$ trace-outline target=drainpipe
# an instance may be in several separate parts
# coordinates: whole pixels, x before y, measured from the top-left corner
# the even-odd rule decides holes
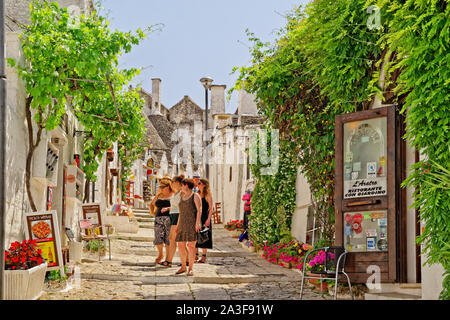
[[[4,22],[5,24],[4,0],[0,0],[0,300],[3,300],[3,289],[4,283],[3,278],[5,265],[4,262],[5,236],[5,226],[6,204],[5,192],[6,178],[6,164],[5,166],[6,159],[5,155],[6,147],[6,79],[5,56],[5,37]]]

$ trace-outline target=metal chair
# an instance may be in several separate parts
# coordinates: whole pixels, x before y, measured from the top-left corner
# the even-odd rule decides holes
[[[111,245],[109,235],[109,229],[111,225],[104,225],[106,226],[92,224],[92,221],[88,219],[82,219],[79,221],[80,225],[80,229],[85,232],[85,234],[81,233],[81,239],[84,241],[97,240],[97,243],[99,248],[98,253],[99,251],[99,262],[100,260],[100,241],[103,241],[108,240],[109,254],[109,260],[111,260]],[[107,229],[106,235],[96,235],[95,230],[95,228],[99,227],[106,227]]]
[[[302,272],[302,281],[301,286],[300,299],[302,299],[304,282],[305,278],[316,279],[315,277],[311,277],[306,275],[305,270],[308,257],[313,253],[321,250],[325,252],[324,270],[320,271],[308,271],[313,274],[318,274],[320,277],[320,282],[321,294],[323,294],[322,280],[335,280],[334,296],[334,300],[338,299],[337,298],[337,289],[338,279],[339,275],[345,275],[348,283],[352,300],[354,300],[350,279],[348,275],[344,269],[346,260],[346,256],[348,252],[344,247],[340,246],[330,246],[316,249],[311,251],[307,253],[303,261]],[[334,259],[329,259],[329,253],[334,253]]]

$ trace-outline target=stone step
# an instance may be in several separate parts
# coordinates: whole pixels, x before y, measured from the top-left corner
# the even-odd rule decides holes
[[[138,222],[154,222],[155,219],[151,217],[147,217],[143,218],[139,217],[137,219]]]
[[[144,277],[140,276],[136,276],[108,274],[101,274],[81,273],[81,279],[90,280],[113,281],[128,281],[139,282],[144,285],[147,284],[170,284],[189,283],[212,284],[223,284],[246,283],[282,282],[287,282],[292,283],[293,279],[283,274],[275,274],[253,275],[246,274],[213,276],[203,275],[196,275],[194,271],[194,277],[187,277],[186,274],[178,275],[174,275],[148,276]],[[176,271],[174,267],[174,272]]]
[[[135,215],[138,214],[149,214],[149,209],[133,209],[132,211]]]
[[[153,216],[148,213],[136,213],[138,214],[134,214],[135,218],[151,218],[153,217],[154,219],[154,216]]]
[[[385,292],[383,293],[366,293],[365,296],[365,300],[421,300],[421,295],[416,295],[404,293],[394,292]]]
[[[148,224],[140,223],[139,226],[139,228],[154,229],[154,224]]]
[[[380,290],[369,290],[368,294],[369,293],[372,294],[372,293],[376,294],[393,293],[405,294],[409,295],[420,296],[422,295],[422,287],[420,283],[393,283],[391,284],[387,283],[383,283],[385,284],[381,284],[381,286]]]
[[[152,242],[154,239],[155,238],[151,236],[147,236],[128,234],[113,234],[115,235],[110,235],[110,239],[128,240],[140,242]]]
[[[155,256],[155,258],[158,254],[158,252],[153,246],[152,249],[132,249],[128,250],[118,249],[113,249],[113,252],[120,254],[130,254],[140,256]],[[244,257],[251,258],[248,252],[216,252],[209,250],[208,249],[207,257],[221,257],[225,258],[230,257]],[[175,253],[175,256],[178,256],[178,249]],[[153,241],[153,237],[152,240],[150,241]]]

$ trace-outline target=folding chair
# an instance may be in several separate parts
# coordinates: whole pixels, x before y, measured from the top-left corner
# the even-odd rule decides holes
[[[104,241],[108,239],[109,255],[109,260],[111,260],[111,247],[109,235],[109,229],[111,225],[104,225],[106,226],[96,225],[92,224],[92,221],[88,219],[82,219],[78,222],[80,222],[80,229],[86,233],[81,232],[81,239],[84,241],[97,240],[97,243],[99,247],[99,262],[100,260],[100,241],[106,242]],[[106,227],[107,229],[106,235],[96,235],[95,230],[95,228],[99,227]]]
[[[344,270],[346,260],[346,256],[348,252],[344,247],[340,246],[336,247],[330,246],[332,247],[325,247],[316,249],[311,251],[307,253],[303,261],[301,290],[300,295],[300,299],[302,299],[304,283],[305,278],[316,279],[315,277],[306,276],[305,269],[308,257],[313,253],[321,250],[325,252],[325,258],[324,265],[325,267],[323,271],[308,271],[313,274],[318,274],[320,277],[320,282],[321,294],[323,294],[322,280],[335,280],[334,296],[334,300],[337,300],[337,295],[338,275],[345,275],[348,283],[352,300],[354,300],[351,284],[348,274]],[[334,258],[332,260],[329,256],[329,252],[334,254]]]

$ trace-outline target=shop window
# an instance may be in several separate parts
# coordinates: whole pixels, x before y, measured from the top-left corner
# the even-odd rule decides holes
[[[343,168],[344,186],[343,194],[345,199],[379,196],[386,195],[386,160],[387,155],[386,132],[387,119],[384,117],[351,122],[344,124],[344,143],[343,148],[344,164]]]
[[[363,212],[359,212],[345,213],[344,218],[344,239],[345,247],[351,252],[387,251],[388,248],[387,243],[387,211],[365,211]]]

